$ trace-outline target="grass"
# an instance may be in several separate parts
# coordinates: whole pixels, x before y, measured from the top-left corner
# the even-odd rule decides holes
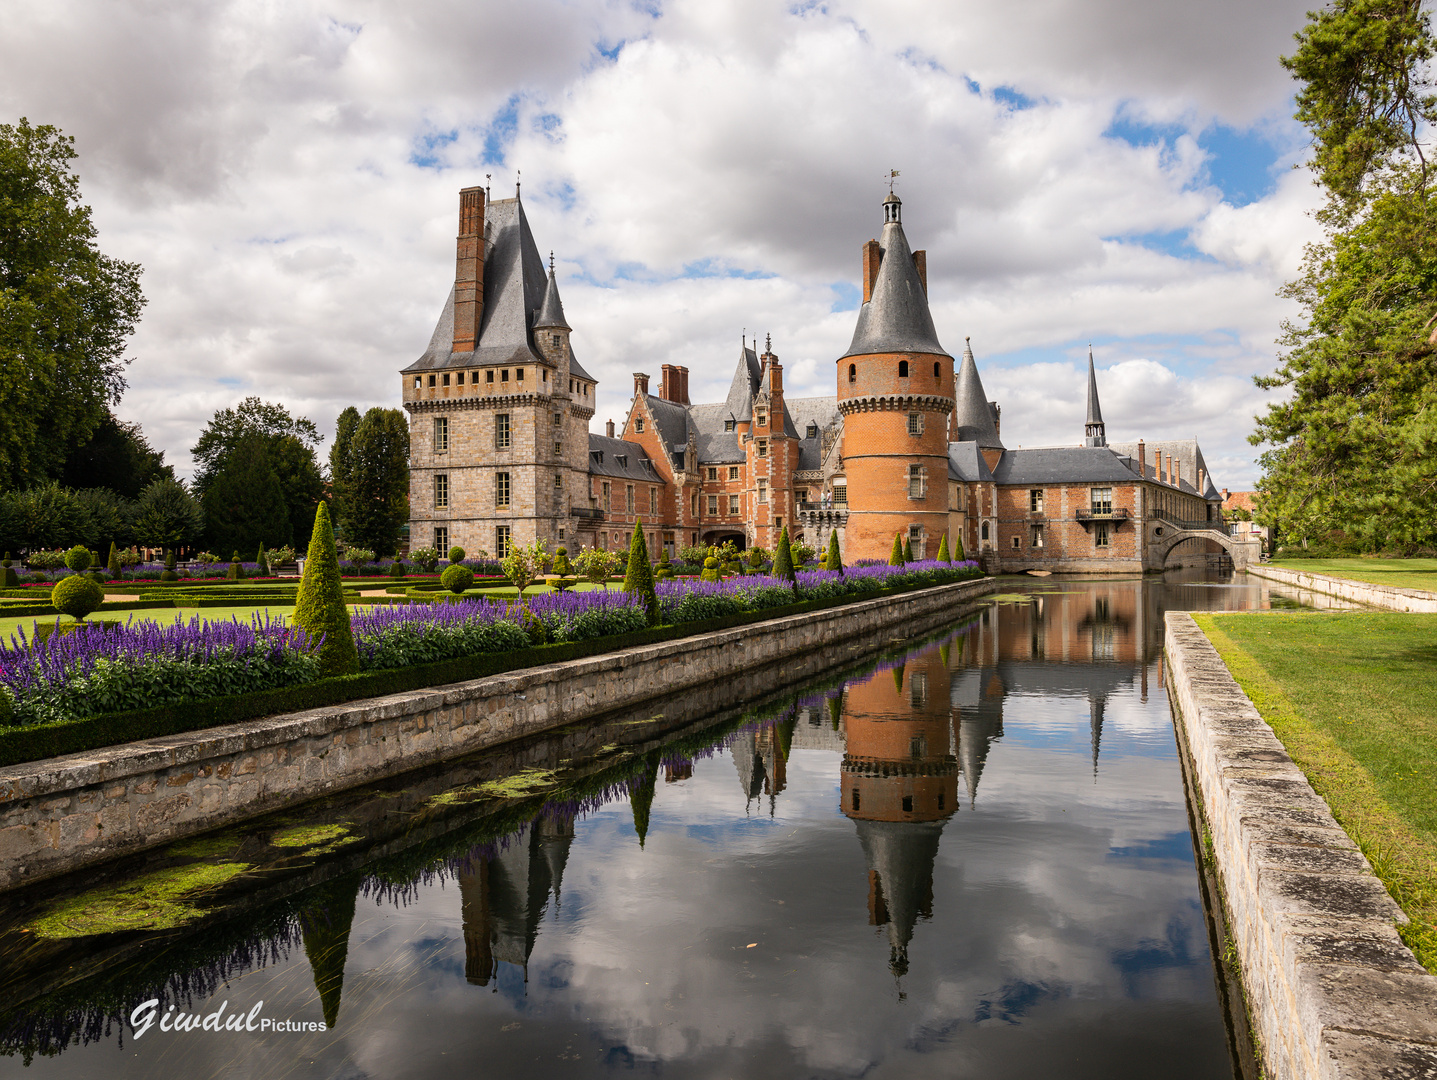
[[[1437,559],[1428,558],[1392,559],[1354,558],[1272,560],[1272,564],[1288,570],[1329,575],[1380,585],[1437,592]]]
[[[1398,932],[1427,969],[1437,975],[1437,614],[1345,613],[1195,615],[1234,676],[1410,919]]]

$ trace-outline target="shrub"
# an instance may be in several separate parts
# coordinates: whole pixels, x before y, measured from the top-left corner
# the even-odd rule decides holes
[[[285,545],[273,550],[269,553],[269,558],[271,565],[275,563],[284,563],[296,561],[297,552],[291,546]]]
[[[521,605],[523,604],[524,592],[540,575],[547,558],[546,542],[542,539],[537,539],[530,544],[526,545],[512,544],[510,550],[501,561],[501,566],[505,575],[517,588]]]
[[[104,599],[103,591],[97,583],[78,572],[57,583],[51,591],[51,604],[59,612],[70,615],[79,621],[98,608]]]
[[[268,577],[271,573],[262,541],[259,545],[256,558],[256,575],[262,577]]]
[[[81,573],[88,569],[92,563],[91,554],[88,549],[81,545],[77,545],[64,553],[64,565],[77,573]]]
[[[887,565],[898,566],[904,565],[904,554],[901,534],[895,533],[893,545]]]
[[[359,662],[340,576],[337,554],[327,504],[321,500],[318,506],[304,571],[297,594],[293,622],[318,643],[319,668],[322,675],[350,674],[359,670]]]
[[[209,566],[221,562],[220,557],[208,551],[201,551],[195,555],[192,561],[197,562],[205,566]]]
[[[667,548],[662,548],[660,558],[657,566],[655,569],[655,580],[666,580],[673,577],[673,570],[668,555]]]
[[[680,549],[679,556],[682,562],[696,566],[702,566],[710,553],[709,548],[702,546],[688,546]]]
[[[823,564],[822,569],[832,572],[840,572],[844,569],[837,539],[836,530],[830,533],[830,540]]]
[[[762,547],[755,546],[746,552],[744,558],[750,567],[754,569],[760,569],[770,558],[769,553]]]
[[[426,573],[434,573],[439,560],[438,552],[431,548],[420,548],[411,551],[410,559]]]
[[[465,558],[466,552],[462,547],[455,545],[450,548],[448,554],[448,558],[451,564],[462,562]]]
[[[176,564],[174,551],[171,548],[166,554],[164,569],[160,576],[159,580],[172,582],[178,580],[178,575],[175,569]]]
[[[244,575],[238,552],[234,551],[228,567],[226,576],[228,580],[238,580],[242,579]]]
[[[405,565],[396,559],[388,568],[388,576],[393,579],[404,578],[406,571]]]
[[[108,573],[111,578],[117,579],[122,576],[122,570],[119,552],[116,543],[112,541],[107,562]]]
[[[911,546],[911,540],[905,537],[903,545],[903,560],[904,564],[913,563],[914,559]]]
[[[358,547],[346,546],[343,557],[346,561],[355,564],[357,568],[362,569],[364,564],[373,562],[375,558],[374,550]]]
[[[786,526],[781,529],[780,536],[775,551],[772,573],[773,577],[796,584],[795,571],[791,547]]]
[[[951,559],[948,544],[947,532],[945,532],[942,537],[937,556],[938,561],[947,563],[951,563]]]
[[[703,564],[704,568],[700,576],[702,580],[717,583],[720,579],[720,565],[717,557],[710,555],[704,559]]]
[[[796,567],[805,565],[813,561],[817,554],[816,549],[803,542],[798,543],[791,543],[790,548],[793,562]]]
[[[580,574],[589,582],[596,585],[605,585],[620,565],[620,556],[616,553],[585,547],[573,562]]]
[[[442,572],[440,579],[443,586],[456,594],[462,594],[474,585],[474,574],[466,565],[452,564]]]
[[[575,584],[575,568],[568,558],[566,546],[561,545],[556,548],[552,569],[557,578],[553,584],[554,588],[561,592]]]
[[[628,563],[623,584],[623,591],[637,596],[643,600],[650,625],[657,625],[659,618],[659,607],[655,590],[653,574],[641,525],[636,520],[631,540]]]

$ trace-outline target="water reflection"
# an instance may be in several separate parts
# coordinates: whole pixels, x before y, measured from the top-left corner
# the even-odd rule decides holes
[[[26,1075],[148,1077],[161,1067],[190,1075],[447,1076],[456,1061],[484,1061],[486,1076],[593,1075],[621,1067],[675,1075],[1144,1076],[1231,1076],[1160,666],[1162,612],[1166,606],[1261,607],[1284,601],[1264,585],[1137,581],[1021,584],[939,634],[741,709],[676,724],[661,713],[560,733],[509,753],[335,799],[315,811],[324,820],[373,823],[364,841],[290,862],[272,844],[275,824],[256,825],[233,842],[256,869],[213,897],[206,918],[171,932],[43,941],[21,928],[56,897],[11,898],[0,922],[0,969],[11,1010],[0,1019],[1,1073],[36,1053]],[[326,1022],[323,1035],[165,1034],[119,1044],[117,1021],[149,995],[190,1013],[263,1002],[265,1014]],[[539,769],[555,779],[534,796],[484,798],[494,776]]]

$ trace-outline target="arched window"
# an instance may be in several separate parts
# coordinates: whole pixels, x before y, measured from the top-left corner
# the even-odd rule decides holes
[[[848,369],[848,381],[851,383],[856,381],[856,365],[851,363]]]
[[[989,539],[989,523],[985,522],[981,526],[981,540],[986,541]]]
[[[941,378],[940,369],[940,362],[935,361],[933,367],[933,374],[935,379]]]
[[[905,378],[909,377],[909,363],[905,360],[901,360],[899,363],[899,367],[898,374],[900,378]]]

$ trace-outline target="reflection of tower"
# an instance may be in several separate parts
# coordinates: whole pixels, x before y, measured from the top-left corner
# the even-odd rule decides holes
[[[975,805],[978,786],[992,742],[1003,735],[1003,703],[1007,688],[997,670],[993,668],[970,668],[962,671],[953,679],[950,694],[950,705],[957,728],[957,758],[971,806]]]
[[[891,971],[899,977],[908,970],[907,950],[919,917],[931,917],[933,900],[933,869],[943,825],[956,808],[958,763],[952,755],[948,708],[949,674],[935,648],[890,673],[879,672],[860,683],[849,684],[845,698],[847,749],[841,767],[841,809],[855,821],[868,868],[870,925],[888,925]]]
[[[747,803],[765,794],[770,795],[770,808],[772,812],[775,797],[786,788],[786,776],[787,746],[791,746],[794,729],[794,718],[786,716],[782,721],[752,730],[739,732],[731,741],[730,750]]]
[[[300,924],[304,948],[310,963],[326,1026],[332,1030],[337,1025],[349,939],[361,880],[358,875],[349,875],[332,881],[308,893],[300,910]]]
[[[540,818],[493,859],[475,858],[473,868],[459,873],[461,905],[466,954],[465,977],[472,983],[485,986],[496,973],[498,960],[523,968],[527,982],[527,963],[551,892],[557,909],[560,902],[562,877],[574,833],[573,819]]]

